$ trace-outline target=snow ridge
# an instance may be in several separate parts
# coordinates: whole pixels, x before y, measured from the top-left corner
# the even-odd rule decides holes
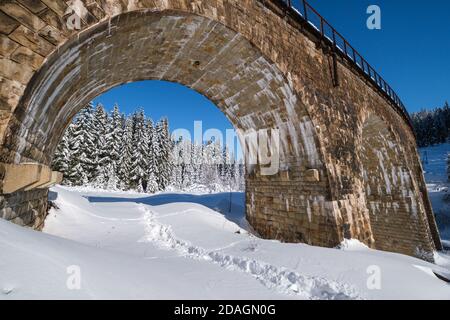
[[[169,250],[175,250],[180,254],[189,258],[200,260],[208,261],[230,270],[242,272],[250,275],[258,280],[267,287],[280,293],[301,298],[314,300],[323,299],[334,300],[363,299],[356,290],[348,284],[344,284],[318,277],[305,276],[285,268],[279,267],[260,261],[243,257],[236,257],[219,252],[216,250],[207,250],[203,248],[195,246],[183,240],[176,238],[170,226],[159,223],[156,219],[154,212],[142,204],[139,209],[143,211],[143,220],[145,224],[146,235],[142,241],[155,243],[160,247]]]

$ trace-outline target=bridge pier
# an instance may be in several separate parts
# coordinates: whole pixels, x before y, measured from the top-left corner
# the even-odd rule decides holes
[[[44,225],[44,220],[47,214],[48,196],[48,189],[34,189],[27,191],[18,191],[14,193],[5,195],[0,195],[0,218],[7,220],[19,225],[29,227],[40,231]]]
[[[0,217],[16,224],[33,228],[38,230],[42,228],[47,211],[48,195],[48,188],[52,185],[60,183],[63,177],[61,173],[53,171],[47,166],[39,164],[30,163],[22,164],[9,164],[1,163],[0,170],[2,178],[1,182],[0,203]]]

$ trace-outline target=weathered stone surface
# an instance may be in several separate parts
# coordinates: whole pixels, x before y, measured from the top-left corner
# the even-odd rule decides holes
[[[53,185],[60,184],[63,180],[63,174],[59,172],[53,171],[52,171],[48,182],[38,186],[37,188],[40,189],[46,189]]]
[[[318,182],[320,181],[320,177],[319,172],[317,169],[310,169],[305,172],[305,180],[308,182]]]
[[[37,16],[19,4],[13,2],[7,1],[0,4],[0,9],[11,17],[15,19],[32,30],[37,31],[45,27],[45,23]]]
[[[39,182],[42,177],[42,173],[44,169],[44,166],[37,164],[1,164],[4,171],[4,175],[2,183],[2,194],[10,194],[15,192],[19,190],[25,189]]]
[[[64,1],[41,0],[48,8],[38,12],[39,20],[30,20],[9,10],[18,20],[8,17],[0,20],[0,32],[7,34],[9,39],[46,58],[45,62],[40,62],[25,54],[13,62],[11,44],[5,46],[0,63],[0,75],[28,85],[20,101],[1,90],[0,131],[2,139],[0,160],[5,163],[35,162],[48,165],[67,123],[87,102],[114,86],[127,82],[148,79],[160,79],[180,83],[197,91],[215,103],[238,129],[279,129],[281,138],[280,152],[280,172],[265,177],[262,164],[249,168],[246,180],[246,209],[249,223],[264,237],[323,246],[335,246],[345,238],[357,238],[372,247],[426,258],[441,243],[428,199],[416,148],[414,135],[405,119],[384,96],[347,62],[338,57],[337,66],[340,85],[336,87],[332,73],[333,63],[329,48],[271,1],[205,0],[201,1],[173,0],[158,1],[136,0],[80,1],[86,11],[82,16],[81,30],[68,30],[65,19],[66,5]],[[3,214],[18,223],[41,228],[45,214],[47,193],[36,189],[2,197]],[[34,12],[41,8],[38,2],[22,4]],[[31,81],[33,70],[41,64]]]
[[[33,183],[25,187],[25,191],[29,191],[38,188],[42,186],[47,185],[51,182],[52,177],[52,173],[51,169],[47,166],[40,166],[39,171],[38,179]]]
[[[29,65],[33,70],[37,70],[41,65],[44,59],[45,58],[41,56],[26,47],[21,46],[15,50],[10,56],[11,60],[25,65]]]
[[[67,8],[67,4],[62,0],[40,0],[44,3],[53,11],[61,17],[65,15]]]
[[[0,58],[0,76],[4,77],[10,80],[17,81],[23,84],[27,84],[33,74],[32,69],[27,65],[17,63],[9,59],[4,58]]]
[[[8,37],[4,35],[0,34],[0,56],[7,57],[19,46],[19,44],[13,41]]]
[[[38,230],[42,229],[45,216],[47,208],[47,197],[48,191],[36,189],[31,191],[22,191],[9,195],[0,196],[3,209],[0,210],[0,217],[20,225],[31,227]]]
[[[8,111],[13,112],[18,103],[20,97],[23,93],[25,86],[19,82],[0,77],[0,110],[4,110]],[[5,117],[8,118],[10,117]]]
[[[53,45],[42,37],[36,32],[34,32],[26,27],[21,25],[10,34],[11,39],[28,48],[42,56],[46,56],[52,52],[55,46]]]
[[[41,12],[45,9],[47,8],[47,6],[39,0],[18,0],[19,3],[35,14]]]
[[[73,30],[68,30],[67,27],[66,22],[67,22],[64,18],[59,16],[52,10],[48,8],[43,11],[43,12],[39,13],[39,17],[49,25],[57,30],[66,37],[70,35],[70,34],[74,32]],[[65,39],[61,39],[61,41],[65,41]],[[59,44],[61,43],[60,41]]]
[[[66,37],[59,30],[54,27],[50,25],[48,25],[39,31],[39,35],[49,42],[53,44],[53,45],[57,45],[62,42],[66,40]]]
[[[20,25],[20,23],[6,14],[4,12],[0,11],[0,33],[7,34],[9,34],[10,33]]]

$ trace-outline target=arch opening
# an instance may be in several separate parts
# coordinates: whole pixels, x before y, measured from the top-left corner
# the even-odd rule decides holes
[[[174,83],[152,80],[138,82],[117,87],[94,99],[77,114],[66,129],[55,150],[51,164],[53,170],[63,173],[63,185],[74,186],[88,186],[96,189],[134,191],[152,194],[156,192],[167,191],[215,192],[244,191],[244,162],[238,137],[231,124],[216,106],[193,90]]]

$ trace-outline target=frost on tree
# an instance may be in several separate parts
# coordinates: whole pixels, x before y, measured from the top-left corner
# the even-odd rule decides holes
[[[420,147],[427,147],[427,146],[450,142],[450,106],[448,102],[446,102],[443,107],[429,111],[425,109],[411,114],[412,121],[415,129],[418,145]]]

